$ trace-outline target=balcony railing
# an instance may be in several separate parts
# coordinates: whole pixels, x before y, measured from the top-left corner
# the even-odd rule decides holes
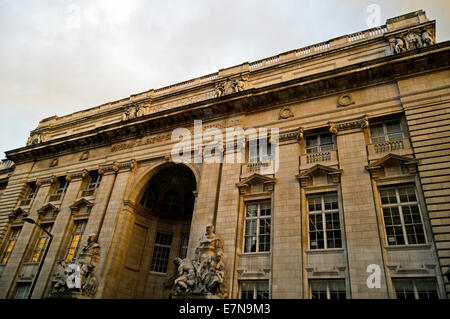
[[[410,143],[409,138],[403,138],[403,139],[388,141],[373,143],[367,146],[368,150],[369,160],[372,160],[380,158],[388,154],[389,153],[393,153],[399,155],[412,155],[412,149]]]
[[[274,164],[272,160],[269,161],[265,162],[263,162],[247,163],[243,164],[242,175],[242,177],[247,176],[249,176],[255,173],[262,174],[262,175],[269,174],[274,174]]]
[[[300,159],[300,168],[301,170],[310,168],[311,167],[317,164],[326,165],[337,165],[337,151],[335,150],[328,150],[330,151],[325,151],[306,154],[301,156]]]
[[[376,153],[390,152],[393,151],[404,149],[404,145],[402,140],[395,140],[397,141],[392,141],[382,142],[374,144],[374,149]]]

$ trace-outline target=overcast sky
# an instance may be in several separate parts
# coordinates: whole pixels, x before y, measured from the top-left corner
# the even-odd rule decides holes
[[[449,0],[382,0],[290,1],[234,0],[220,1],[210,0],[156,1],[134,0],[121,1],[33,0],[0,0],[0,157],[5,157],[2,152],[24,146],[31,130],[35,129],[41,119],[55,115],[60,116],[126,97],[144,91],[161,87],[218,71],[218,70],[248,61],[253,61],[298,48],[369,28],[367,20],[371,13],[366,11],[370,4],[379,4],[381,25],[389,18],[424,8],[429,19],[437,22],[437,42],[447,41],[450,37]]]

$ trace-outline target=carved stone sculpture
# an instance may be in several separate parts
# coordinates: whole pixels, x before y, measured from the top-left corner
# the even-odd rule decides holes
[[[225,88],[223,83],[219,84],[220,83],[216,84],[214,92],[214,96],[215,98],[223,96],[225,93]]]
[[[217,298],[227,298],[227,293],[224,286],[225,280],[225,266],[223,262],[223,253],[221,241],[214,232],[214,225],[207,225],[205,234],[201,238],[195,252],[195,258],[192,260],[187,258],[182,260],[180,257],[175,258],[174,263],[177,267],[177,273],[178,277],[174,280],[175,290],[174,295],[188,298],[195,295],[198,296],[213,295]]]
[[[435,44],[435,40],[432,34],[427,30],[423,30],[422,33],[421,37],[422,39],[422,44],[424,47],[427,46]]]
[[[78,259],[69,262],[61,261],[57,262],[57,268],[54,277],[56,282],[51,293],[51,297],[59,297],[63,296],[76,297],[80,295],[87,297],[94,297],[97,291],[98,285],[98,281],[95,275],[95,270],[98,263],[100,246],[98,243],[96,234],[92,234],[88,236],[87,242],[81,249]],[[70,281],[69,276],[80,276],[75,282],[79,282],[79,287],[73,287],[68,284]],[[72,269],[78,269],[80,273],[74,273]]]
[[[423,47],[422,46],[422,40],[420,36],[416,33],[412,31],[410,31],[405,37],[407,45],[407,49],[410,50]]]
[[[26,145],[28,146],[38,144],[46,141],[46,136],[40,132],[33,132],[28,139]]]
[[[432,45],[435,43],[435,39],[430,31],[425,29],[421,30],[409,31],[396,37],[394,40],[391,40],[391,44],[395,53],[399,53],[407,51]]]

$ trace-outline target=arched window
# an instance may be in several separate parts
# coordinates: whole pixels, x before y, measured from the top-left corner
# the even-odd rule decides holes
[[[141,196],[140,204],[145,207],[152,209],[154,205],[155,199],[155,194],[151,188],[149,187],[144,193],[142,197]]]
[[[161,212],[162,214],[167,215],[174,216],[178,214],[178,212],[180,204],[180,197],[178,192],[176,191],[170,190],[165,193],[164,199]]]

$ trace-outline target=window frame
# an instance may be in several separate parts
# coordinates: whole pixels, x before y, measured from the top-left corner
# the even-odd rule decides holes
[[[247,148],[248,152],[247,163],[267,163],[271,161],[272,159],[272,151],[271,140],[270,135],[266,137],[267,152],[266,157],[267,155],[267,159],[263,160],[260,156],[260,141],[264,139],[265,138],[257,138],[249,139],[247,142]],[[255,142],[253,141],[256,141],[256,155],[252,152],[251,151],[250,144]]]
[[[28,262],[33,262],[37,263],[41,261],[42,255],[46,248],[49,243],[50,237],[43,229],[39,228],[39,236],[36,241],[34,247],[34,248],[30,257],[30,261]],[[47,223],[40,225],[44,228],[45,228],[50,234],[53,227],[53,223]]]
[[[36,196],[39,189],[39,187],[34,183],[29,183],[28,185],[27,196],[26,194],[25,199],[34,199]]]
[[[308,216],[308,249],[316,251],[332,249],[343,249],[343,235],[341,207],[339,200],[338,192],[325,192],[327,193],[308,194],[306,197],[306,204]],[[323,233],[323,248],[313,248],[311,245],[311,215],[315,216],[320,215],[322,220],[321,222],[322,226],[321,230],[316,230],[316,233],[320,233],[320,231]],[[333,231],[333,233],[339,230],[340,236],[340,247],[328,247],[328,238],[327,231]],[[339,229],[333,228],[328,229],[326,224],[327,222],[327,215],[338,213]],[[325,196],[335,196],[336,200],[337,208],[325,209]],[[320,198],[321,209],[319,210],[310,211],[309,207],[310,199]],[[333,237],[333,243],[338,239]]]
[[[102,174],[100,174],[96,171],[90,173],[91,177],[90,176],[89,182],[87,186],[87,190],[94,190],[100,187],[100,185],[102,178]]]
[[[264,279],[266,280],[240,280],[239,285],[239,298],[243,300],[259,300],[270,299],[271,297],[269,279]],[[244,298],[243,293],[244,293],[243,286],[244,284],[251,285],[252,285],[251,290],[244,290],[247,292],[252,292],[254,297],[250,298]],[[266,285],[267,289],[268,290],[258,290],[258,284],[262,284],[261,283]],[[267,294],[267,298],[258,298],[259,295],[260,297],[259,291],[263,291],[263,294]]]
[[[419,196],[417,190],[416,185],[413,181],[413,183],[402,183],[390,185],[381,185],[377,187],[379,199],[382,222],[383,222],[385,238],[385,243],[387,247],[406,246],[419,245],[423,245],[428,243],[427,234]],[[408,236],[404,219],[403,206],[407,206],[410,207],[415,206],[417,207],[422,226],[424,242],[409,243]],[[393,207],[397,207],[400,219],[400,225],[402,229],[402,236],[404,242],[399,244],[390,244],[389,239],[385,217],[384,208],[390,208]],[[399,188],[413,188],[416,201],[401,202],[400,199]],[[382,202],[381,192],[386,189],[395,190],[396,203],[392,203],[384,204]],[[417,223],[411,223],[407,225],[417,225]],[[391,227],[394,227],[399,224],[392,224]],[[395,233],[394,236],[395,239]]]
[[[244,207],[244,222],[243,245],[243,254],[262,253],[270,253],[272,249],[272,199],[262,199],[260,200],[246,201]],[[256,233],[253,235],[246,235],[247,231],[247,222],[252,220],[256,220]],[[256,237],[255,247],[255,251],[246,251],[246,238],[251,238]],[[260,250],[260,236],[269,236],[268,240],[269,250]],[[260,234],[261,226],[261,220],[269,220],[269,225],[270,229],[268,234]],[[247,216],[248,208],[249,205],[253,205],[256,204],[257,206],[256,216]],[[267,203],[270,210],[270,215],[261,215],[261,205]]]
[[[373,144],[400,140],[406,137],[404,126],[403,128],[402,118],[397,118],[399,119],[390,119],[385,121],[379,120],[369,124],[370,139],[372,143]],[[400,132],[388,133],[387,123],[391,123],[394,122],[399,122]],[[377,125],[381,125],[383,130],[383,134],[381,135],[373,135],[372,132],[372,128]],[[397,134],[401,134],[402,136],[401,138],[397,138],[393,139],[389,138],[390,135],[394,135]],[[385,137],[384,138],[383,140],[373,140],[381,137]]]
[[[0,265],[6,265],[14,249],[21,231],[22,230],[22,226],[14,226],[12,227],[11,228],[10,233],[8,237],[7,243],[2,252],[0,261]]]
[[[55,194],[61,195],[66,193],[70,182],[65,179],[65,177],[62,177],[58,178],[58,186],[55,192]]]
[[[76,260],[78,257],[80,250],[81,244],[88,220],[86,219],[79,219],[74,221],[74,224],[70,239],[69,244],[66,249],[65,255],[64,259],[66,262]],[[82,224],[81,230],[80,231],[76,231],[77,229],[77,225],[78,223]],[[75,236],[79,236],[75,246],[73,246]],[[70,259],[68,259],[69,253],[72,249],[74,251],[73,252]]]
[[[169,266],[170,256],[172,248],[174,234],[170,232],[161,231],[157,231],[154,242],[153,249],[152,257],[149,270],[154,273],[163,274],[167,274]],[[158,240],[158,235],[163,235],[170,236],[170,244],[159,243]],[[159,257],[163,254],[167,255],[167,259]],[[161,266],[161,261],[163,261],[162,266],[164,271],[159,270]],[[164,249],[168,249],[166,254],[164,253]],[[162,249],[160,253],[158,247]],[[156,256],[158,250],[159,256]]]
[[[330,151],[336,150],[337,147],[334,135],[328,132],[324,131],[320,132],[309,134],[305,136],[305,150],[306,154],[311,154]],[[327,135],[331,136],[331,143],[322,143],[322,139],[321,136],[323,135]],[[308,140],[312,140],[313,139],[317,140],[316,141],[316,145],[310,146],[308,148]],[[326,147],[331,145],[333,147],[330,149],[326,149]],[[312,149],[318,149],[315,151],[311,151],[309,150],[314,150]]]
[[[313,298],[313,283],[325,282],[326,284],[326,300],[343,300],[347,299],[347,291],[346,280],[343,278],[329,278],[325,279],[310,279],[309,282],[309,287],[310,297],[311,299],[320,300],[324,300],[319,297],[320,298]],[[330,282],[334,282],[333,281],[341,283],[343,283],[343,286],[344,290],[342,291],[336,291],[338,294],[337,293],[338,298],[331,298],[331,293]],[[339,292],[343,292],[345,298],[341,299],[339,297]]]
[[[419,291],[417,287],[417,282],[419,281],[423,282],[425,280],[429,282],[433,282],[437,299],[441,298],[440,297],[438,286],[436,278],[432,277],[427,277],[429,278],[393,278],[392,280],[392,284],[393,286],[396,299],[399,299],[396,284],[396,282],[403,281],[408,282],[406,281],[410,281],[412,284],[413,291],[415,300],[420,300],[419,295]],[[432,300],[434,299],[427,298],[427,300]],[[429,293],[428,289],[427,291],[427,295]],[[404,299],[407,300],[407,298]]]

